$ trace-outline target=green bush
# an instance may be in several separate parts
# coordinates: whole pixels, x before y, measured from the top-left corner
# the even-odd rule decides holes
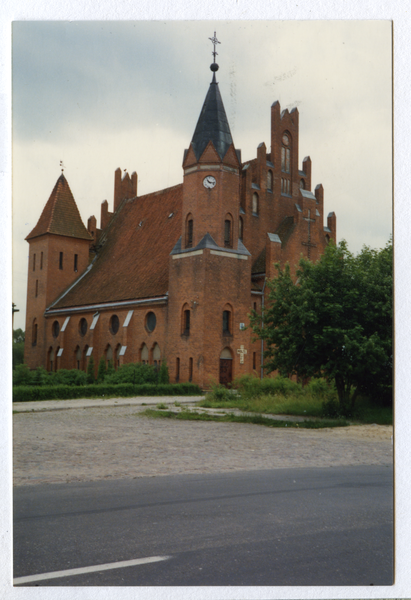
[[[313,396],[326,400],[338,399],[337,392],[334,383],[328,383],[325,379],[321,378],[312,378],[309,382],[304,388],[305,394],[310,394]]]
[[[32,381],[32,373],[29,368],[26,364],[20,364],[16,366],[13,372],[13,385],[30,385]]]
[[[281,395],[285,396],[301,394],[303,390],[301,385],[285,377],[278,376],[274,378],[265,378],[262,380],[252,375],[247,374],[236,379],[234,383],[234,386],[238,391],[242,399],[247,399],[256,398],[262,395]]]
[[[169,374],[167,365],[165,360],[163,360],[158,374],[158,383],[161,384],[168,384],[169,382]]]
[[[162,384],[158,385],[148,384],[143,384],[137,385],[125,383],[116,385],[104,383],[105,384],[85,385],[81,386],[61,385],[36,386],[26,385],[17,386],[13,388],[13,402],[60,399],[97,398],[129,397],[140,396],[168,396],[201,395],[201,389],[195,384],[190,383],[174,384]]]
[[[106,376],[105,381],[111,384],[120,384],[124,383],[137,384],[143,384],[145,383],[156,384],[159,379],[159,375],[154,366],[141,363],[128,363],[119,367],[117,371],[111,373]],[[160,382],[164,384],[169,382]]]
[[[228,401],[233,399],[233,393],[224,386],[220,384],[213,384],[210,392],[207,393],[206,398],[207,401],[222,402]]]
[[[103,355],[100,359],[98,367],[97,379],[97,383],[101,383],[105,380],[106,370],[106,364],[104,356]]]
[[[93,355],[91,355],[88,362],[87,369],[87,383],[90,384],[94,384],[95,382],[95,364]]]
[[[70,370],[64,369],[59,369],[61,370],[49,375],[52,375],[50,379],[53,385],[61,385],[82,386],[87,384],[87,374],[83,371],[75,369]]]

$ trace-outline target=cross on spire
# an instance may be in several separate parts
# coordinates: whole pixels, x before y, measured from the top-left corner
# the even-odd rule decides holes
[[[316,247],[316,244],[311,243],[311,223],[316,221],[314,220],[316,219],[312,218],[311,217],[311,212],[309,208],[308,210],[308,217],[303,217],[304,220],[308,222],[308,241],[306,242],[302,242],[302,244],[308,247],[308,253],[307,251],[308,259],[310,259],[310,251],[311,247]]]
[[[214,49],[212,53],[214,58],[214,63],[216,63],[216,57],[218,54],[216,51],[216,44],[220,44],[220,43],[216,37],[216,32],[214,32],[214,36],[211,38],[209,38],[211,42],[212,41],[214,48]]]

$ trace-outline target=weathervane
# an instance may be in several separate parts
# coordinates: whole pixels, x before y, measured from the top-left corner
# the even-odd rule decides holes
[[[216,32],[214,32],[214,36],[211,38],[209,38],[211,42],[212,41],[214,48],[214,49],[212,53],[213,55],[214,61],[210,68],[214,72],[218,70],[219,67],[217,63],[216,62],[216,57],[218,54],[216,51],[216,44],[220,44],[220,43],[216,37]]]
[[[62,173],[64,172],[64,166],[63,161],[60,160],[60,165]]]

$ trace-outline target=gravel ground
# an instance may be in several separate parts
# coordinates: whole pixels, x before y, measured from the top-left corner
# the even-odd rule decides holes
[[[164,420],[144,417],[139,414],[146,406],[117,406],[72,409],[68,410],[50,410],[46,412],[23,412],[13,415],[14,443],[14,485],[32,485],[40,483],[59,483],[190,473],[209,473],[242,470],[299,467],[324,467],[358,465],[393,465],[392,426],[367,425],[317,430],[279,429],[249,424]]]

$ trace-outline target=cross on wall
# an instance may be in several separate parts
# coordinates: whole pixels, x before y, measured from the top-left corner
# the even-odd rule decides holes
[[[244,364],[244,357],[247,353],[247,351],[244,347],[244,345],[241,345],[239,349],[237,349],[237,354],[239,354],[240,358],[240,364]]]

